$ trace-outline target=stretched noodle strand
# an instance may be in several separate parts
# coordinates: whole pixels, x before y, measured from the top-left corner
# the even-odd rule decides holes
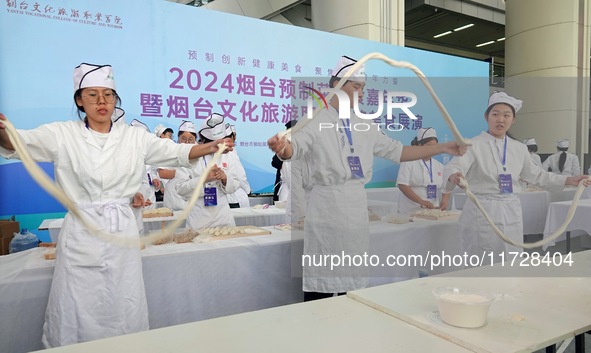
[[[85,217],[78,209],[75,204],[65,194],[37,164],[30,155],[25,147],[22,143],[18,133],[11,122],[8,119],[2,122],[6,127],[7,134],[15,150],[18,154],[25,168],[34,180],[46,191],[65,207],[74,216],[79,219],[91,234],[100,239],[123,247],[128,247],[132,248],[140,246],[140,242],[144,244],[150,244],[158,240],[166,238],[173,234],[176,229],[186,218],[188,214],[200,196],[207,177],[212,168],[216,164],[227,147],[223,144],[218,144],[218,150],[214,155],[212,161],[207,167],[201,176],[195,189],[186,207],[181,213],[179,217],[170,224],[160,233],[152,233],[148,236],[137,238],[126,237],[121,234],[105,232],[97,227],[95,223]]]
[[[429,92],[443,117],[445,122],[450,129],[456,142],[460,145],[469,145],[469,142],[462,136],[454,122],[428,80],[421,70],[411,63],[393,60],[381,53],[374,52],[368,54],[363,57],[352,66],[334,88],[339,89],[344,85],[349,77],[355,72],[366,62],[373,59],[381,60],[394,67],[409,69],[420,79]],[[581,195],[585,189],[584,180],[580,182],[567,216],[562,226],[549,236],[537,242],[531,243],[522,243],[514,242],[505,235],[494,223],[494,222],[484,209],[474,194],[470,191],[467,181],[462,178],[461,185],[465,188],[468,198],[474,202],[494,231],[496,235],[509,244],[528,249],[536,248],[552,242],[562,234],[572,220]],[[286,138],[300,130],[309,123],[311,119],[302,119],[296,125],[289,129],[278,133],[278,138]],[[313,118],[324,108],[320,106],[314,110]],[[329,101],[332,99],[335,93],[331,92],[325,100]]]

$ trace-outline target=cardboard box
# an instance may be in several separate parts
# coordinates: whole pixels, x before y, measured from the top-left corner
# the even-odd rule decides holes
[[[0,255],[4,255],[8,254],[10,241],[13,239],[14,233],[20,233],[20,226],[19,222],[6,220],[0,220]]]

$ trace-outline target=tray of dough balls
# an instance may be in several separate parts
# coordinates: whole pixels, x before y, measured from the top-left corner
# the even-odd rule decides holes
[[[202,243],[223,240],[250,236],[267,235],[271,234],[271,231],[253,226],[247,226],[225,226],[204,228],[197,230],[188,229],[180,230],[169,236],[156,237],[159,238],[151,244],[156,245],[160,245],[173,242],[176,243],[187,243],[191,242],[196,243]]]
[[[162,219],[160,218],[168,218],[174,216],[174,214],[172,210],[168,208],[164,207],[160,208],[158,208],[147,210],[142,211],[142,218],[145,219],[150,219],[155,221],[160,220]]]
[[[432,220],[458,220],[458,219],[462,211],[452,210],[428,209],[421,209],[410,216],[413,218]]]

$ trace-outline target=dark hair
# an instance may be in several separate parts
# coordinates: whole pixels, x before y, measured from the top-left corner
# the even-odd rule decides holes
[[[564,152],[568,151],[568,147],[557,147],[558,151]]]
[[[487,118],[490,112],[493,108],[494,107],[499,104],[504,104],[510,107],[513,113],[514,117],[516,116],[515,108],[511,105],[507,103],[499,102],[500,103],[496,103],[488,107],[485,113],[486,117],[487,115]]]
[[[437,142],[439,142],[438,141],[437,137],[431,137],[425,138],[419,141],[418,140],[416,136],[411,142],[411,146],[417,146],[424,145],[429,142],[433,140]]]
[[[81,92],[86,88],[81,88],[83,89],[78,89],[74,94],[73,99],[74,97],[74,102],[77,108],[77,116],[78,114],[80,120],[82,120],[85,118],[80,114],[82,113],[86,114],[83,107],[78,105],[76,99],[79,98],[81,99]],[[121,97],[117,94],[116,90],[112,89],[112,90],[116,97],[116,102],[118,103],[114,106],[119,108],[122,104]]]
[[[334,84],[338,81],[342,80],[344,78],[333,76],[332,75],[329,81],[329,86],[330,88],[334,88],[336,84]],[[352,81],[348,80],[343,84],[343,86]]]
[[[214,141],[207,138],[206,138],[201,134],[199,134],[199,142],[203,143],[207,143],[212,142]],[[232,133],[228,135],[223,138],[231,138],[234,134]]]
[[[174,133],[173,129],[171,128],[167,128],[162,132],[161,136],[163,134],[165,134],[169,132],[172,134]]]
[[[292,127],[297,124],[297,120],[292,120],[288,121],[285,125],[286,129],[288,129]]]
[[[330,88],[334,88],[335,84],[335,82],[340,81],[341,78],[333,76],[332,75],[329,81],[329,86]]]
[[[567,155],[565,151],[562,151],[562,152],[559,158],[559,169],[560,173],[562,173],[564,169],[564,166],[566,161]]]
[[[538,148],[538,146],[534,144],[535,145],[527,145],[528,151],[531,152],[535,152],[533,153],[537,152]]]

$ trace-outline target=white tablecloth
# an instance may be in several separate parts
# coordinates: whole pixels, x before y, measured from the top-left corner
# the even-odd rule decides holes
[[[275,206],[271,206],[267,209],[245,208],[237,208],[231,209],[231,211],[237,226],[250,225],[258,227],[274,226],[274,225],[286,223],[286,212],[285,208],[276,208]]]
[[[563,201],[561,202],[552,202],[549,207],[547,215],[547,222],[543,233],[545,238],[557,230],[564,222],[569,209],[573,201]],[[584,231],[588,234],[591,234],[591,199],[580,199],[572,220],[567,227],[566,231],[580,230]],[[565,239],[564,233],[555,240],[560,241]],[[555,242],[550,242],[546,247],[554,245]],[[581,233],[576,233],[576,235],[581,235]]]
[[[272,206],[267,209],[243,208],[230,209],[237,226],[252,225],[258,227],[274,226],[274,225],[286,223],[286,210]],[[181,211],[175,211],[174,215],[170,217],[166,217],[144,218],[144,230],[146,234],[162,228],[163,224],[169,223],[177,217]],[[63,218],[58,219],[45,219],[38,228],[40,230],[49,230],[52,241],[56,242],[63,222]],[[178,228],[186,228],[185,221]]]
[[[398,203],[396,202],[385,201],[375,200],[368,199],[368,209],[375,214],[384,217],[398,212]]]
[[[300,278],[293,275],[299,268],[292,269],[292,258],[294,263],[301,259],[302,240],[291,241],[291,232],[272,229],[271,235],[249,237],[202,244],[169,244],[149,247],[143,251],[143,270],[149,310],[150,326],[156,328],[240,313],[294,303],[303,300]],[[0,257],[0,341],[0,352],[25,352],[42,348],[40,340],[53,269],[53,261],[43,260],[40,248]],[[452,255],[460,252],[457,221],[424,221],[402,225],[396,225],[380,222],[370,222],[370,254],[375,255],[383,262],[388,255],[403,256],[445,252]],[[371,269],[370,285],[389,283],[401,279],[417,277],[419,267],[407,265],[400,267],[377,266]],[[433,273],[440,273],[455,269],[443,266],[434,268]]]
[[[572,200],[577,188],[567,188],[563,191],[558,192],[540,191],[521,192],[519,196],[522,208],[522,214],[524,229],[524,234],[543,234],[546,222],[546,216],[548,212],[548,208],[551,202],[559,201]],[[467,199],[467,195],[463,192],[457,192],[453,194],[453,203],[456,209],[462,209]]]
[[[373,200],[391,202],[397,203],[400,195],[400,190],[396,187],[389,187],[387,188],[375,188],[365,189],[367,196],[368,200]]]

